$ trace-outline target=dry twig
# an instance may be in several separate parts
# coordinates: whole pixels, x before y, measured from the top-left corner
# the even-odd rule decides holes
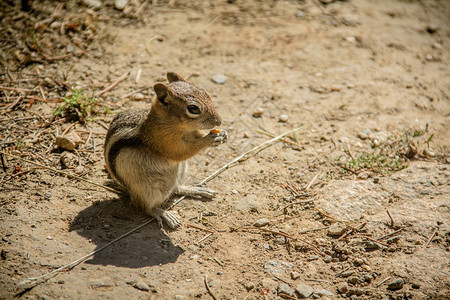
[[[93,95],[96,97],[98,97],[105,93],[109,91],[119,84],[119,83],[127,78],[129,74],[129,72],[126,72],[121,76],[113,83],[112,84],[101,91],[98,92]]]
[[[207,282],[207,276],[205,273],[204,279],[204,283],[206,288],[208,292],[214,300],[217,300],[217,298],[211,290]]]
[[[437,226],[428,240],[425,246],[427,247],[430,243],[437,232],[438,231],[438,227]]]

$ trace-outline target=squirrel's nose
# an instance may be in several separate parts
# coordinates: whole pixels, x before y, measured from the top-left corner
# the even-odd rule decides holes
[[[218,115],[216,115],[212,121],[212,122],[214,125],[215,126],[220,126],[222,124],[222,120],[220,116]]]

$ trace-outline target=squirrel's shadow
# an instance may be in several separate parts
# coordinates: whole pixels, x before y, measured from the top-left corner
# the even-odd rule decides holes
[[[93,256],[87,263],[99,265],[112,265],[120,267],[138,268],[175,262],[184,250],[172,243],[169,237],[160,230],[156,222],[152,222],[111,245]],[[91,206],[81,211],[70,224],[69,228],[70,232],[74,230],[80,235],[84,237],[96,245],[98,249],[114,239],[142,224],[146,220],[147,216],[132,206],[127,195],[118,193],[118,198],[114,198],[93,203]]]

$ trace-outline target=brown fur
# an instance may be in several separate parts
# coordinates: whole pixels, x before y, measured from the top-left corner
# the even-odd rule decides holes
[[[188,187],[180,186],[181,182],[184,177],[186,167],[184,161],[193,156],[206,147],[216,146],[225,141],[227,137],[226,132],[203,134],[200,129],[211,129],[221,124],[221,119],[216,111],[208,94],[185,81],[180,75],[173,73],[167,73],[168,84],[159,83],[155,84],[154,89],[157,95],[150,111],[128,111],[118,114],[112,122],[105,141],[105,157],[108,168],[113,178],[128,190],[134,203],[155,217],[163,217],[172,228],[180,225],[175,217],[158,207],[175,191],[187,195],[198,195],[210,197],[214,196],[214,191],[201,187]]]

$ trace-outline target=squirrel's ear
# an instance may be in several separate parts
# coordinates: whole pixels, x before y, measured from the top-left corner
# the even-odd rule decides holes
[[[167,105],[168,104],[166,100],[167,94],[167,87],[165,84],[161,83],[158,83],[154,85],[154,90],[157,96],[158,101],[162,104],[165,105]]]
[[[185,82],[184,78],[179,75],[179,74],[172,72],[168,72],[167,74],[167,78],[169,82],[170,83],[176,81],[181,81]]]

